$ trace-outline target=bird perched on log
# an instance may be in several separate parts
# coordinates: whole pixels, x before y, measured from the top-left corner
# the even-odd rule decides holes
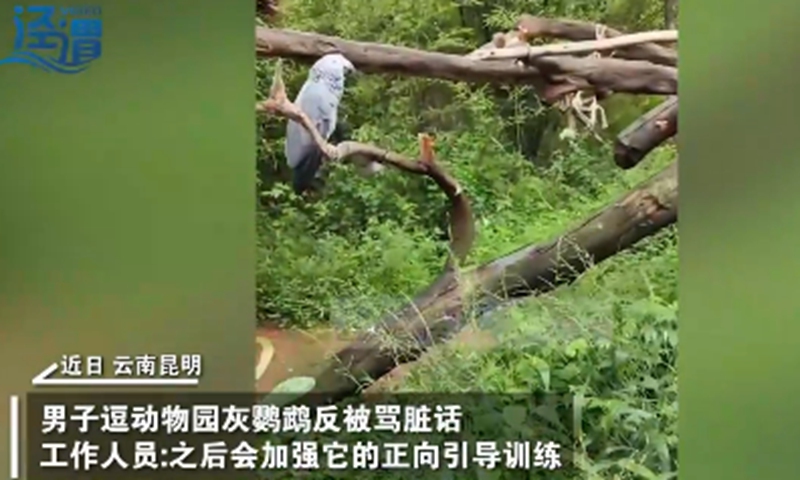
[[[346,75],[356,71],[353,65],[346,57],[338,53],[324,55],[311,67],[308,77],[298,94],[294,102],[308,117],[325,140],[330,139],[337,125],[339,105],[344,92]],[[324,154],[303,126],[290,120],[287,125],[285,148],[287,163],[293,170],[293,189],[298,194],[313,189],[315,181],[318,177]]]

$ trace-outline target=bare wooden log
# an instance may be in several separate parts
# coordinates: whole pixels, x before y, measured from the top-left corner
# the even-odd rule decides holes
[[[620,168],[629,169],[639,164],[647,154],[670,138],[677,134],[678,110],[678,97],[674,96],[669,98],[643,115],[618,135],[614,145],[614,161]]]
[[[494,34],[492,40],[466,55],[466,58],[483,59],[486,51],[497,49],[504,49],[527,45],[527,44],[520,32],[514,30],[509,32],[498,32]]]
[[[537,60],[534,66],[515,65],[509,62],[485,62],[463,56],[374,43],[349,41],[334,37],[294,31],[256,27],[256,52],[259,57],[282,57],[307,62],[311,62],[328,53],[340,52],[350,59],[359,70],[368,73],[387,73],[477,83],[508,84],[529,84],[535,86],[545,101],[551,103],[568,93],[584,88],[589,88],[606,91],[668,95],[677,93],[677,76],[673,69],[644,62],[627,62],[613,58],[599,58],[545,57]]]
[[[468,272],[448,271],[404,308],[384,318],[380,326],[364,333],[350,345],[337,353],[318,372],[303,372],[314,374],[317,383],[312,391],[297,400],[304,402],[335,402],[360,391],[401,364],[417,359],[429,347],[450,337],[465,324],[470,308],[499,297],[535,295],[572,281],[592,264],[604,260],[678,220],[678,169],[677,161],[666,169],[568,232],[545,244],[529,246]]]
[[[600,32],[606,39],[624,35],[619,31],[601,24],[565,19],[552,19],[522,14],[517,23],[517,29],[527,42],[539,38],[554,38],[575,41],[596,40]],[[636,60],[643,60],[662,65],[677,66],[678,60],[677,51],[654,43],[644,43],[620,48],[614,53],[617,58]]]
[[[654,64],[646,61],[624,60],[616,58],[593,59],[603,62],[602,70],[586,68],[585,63],[589,58],[565,57],[539,57],[528,60],[534,66],[547,78],[551,85],[560,86],[569,93],[578,90],[611,91],[638,94],[649,94],[672,95],[677,93],[678,83],[678,72],[677,68]],[[620,90],[611,85],[615,83],[624,84],[625,90]],[[613,76],[621,75],[625,81],[614,81]],[[558,98],[564,93],[553,94]]]
[[[358,70],[367,73],[384,73],[482,83],[495,83],[528,84],[540,81],[540,74],[534,69],[510,65],[493,65],[468,59],[461,56],[376,43],[351,41],[331,36],[296,31],[256,27],[256,53],[258,57],[281,57],[311,63],[325,54],[337,52],[342,53],[355,65]]]
[[[556,56],[582,54],[586,54],[594,52],[606,52],[626,47],[657,41],[665,41],[675,42],[678,38],[678,30],[666,30],[664,31],[649,31],[609,38],[574,42],[558,43],[536,46],[525,44],[517,46],[510,46],[506,45],[492,48],[484,48],[477,50],[470,54],[471,58],[486,60],[531,59],[543,56]],[[499,38],[506,38],[501,34]]]

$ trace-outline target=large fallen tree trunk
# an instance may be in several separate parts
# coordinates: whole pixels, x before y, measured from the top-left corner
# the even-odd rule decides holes
[[[614,144],[614,159],[616,164],[623,169],[633,168],[643,160],[647,154],[670,138],[677,134],[678,124],[678,96],[673,96],[647,112],[619,134]]]
[[[364,334],[331,358],[315,376],[316,382],[314,389],[296,401],[313,403],[337,401],[358,392],[402,363],[413,361],[432,345],[448,338],[463,327],[471,311],[497,299],[542,293],[574,280],[593,263],[603,261],[678,220],[678,165],[676,161],[666,169],[593,216],[585,220],[581,225],[545,244],[527,247],[471,271],[463,272],[452,270],[444,274],[410,304],[386,318],[379,326]]]
[[[502,62],[483,61],[464,56],[375,43],[351,41],[325,35],[260,27],[256,27],[256,54],[260,57],[279,57],[311,62],[326,54],[334,52],[342,53],[361,71],[368,73],[384,73],[478,83],[509,84],[531,84],[538,90],[546,102],[552,102],[567,93],[583,89],[645,94],[671,95],[677,93],[678,76],[675,68],[642,61],[626,61],[618,58],[570,57],[539,57],[533,66]]]

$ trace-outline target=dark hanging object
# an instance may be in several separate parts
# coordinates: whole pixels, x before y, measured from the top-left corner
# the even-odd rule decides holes
[[[278,0],[256,0],[256,14],[261,17],[266,19],[275,16],[278,12]]]

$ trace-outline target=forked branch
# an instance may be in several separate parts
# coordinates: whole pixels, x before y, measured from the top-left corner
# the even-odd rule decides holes
[[[309,133],[313,140],[329,160],[345,160],[356,157],[384,165],[390,165],[403,171],[430,177],[446,195],[450,202],[450,224],[451,252],[455,260],[462,262],[471,249],[474,238],[474,225],[471,205],[460,184],[434,160],[433,139],[425,134],[420,134],[420,158],[414,160],[397,153],[386,150],[370,144],[351,141],[345,141],[335,145],[328,142],[319,132],[305,113],[288,99],[279,66],[274,76],[269,98],[256,104],[256,112],[273,114],[301,124]],[[453,266],[452,257],[448,262],[448,268]]]

